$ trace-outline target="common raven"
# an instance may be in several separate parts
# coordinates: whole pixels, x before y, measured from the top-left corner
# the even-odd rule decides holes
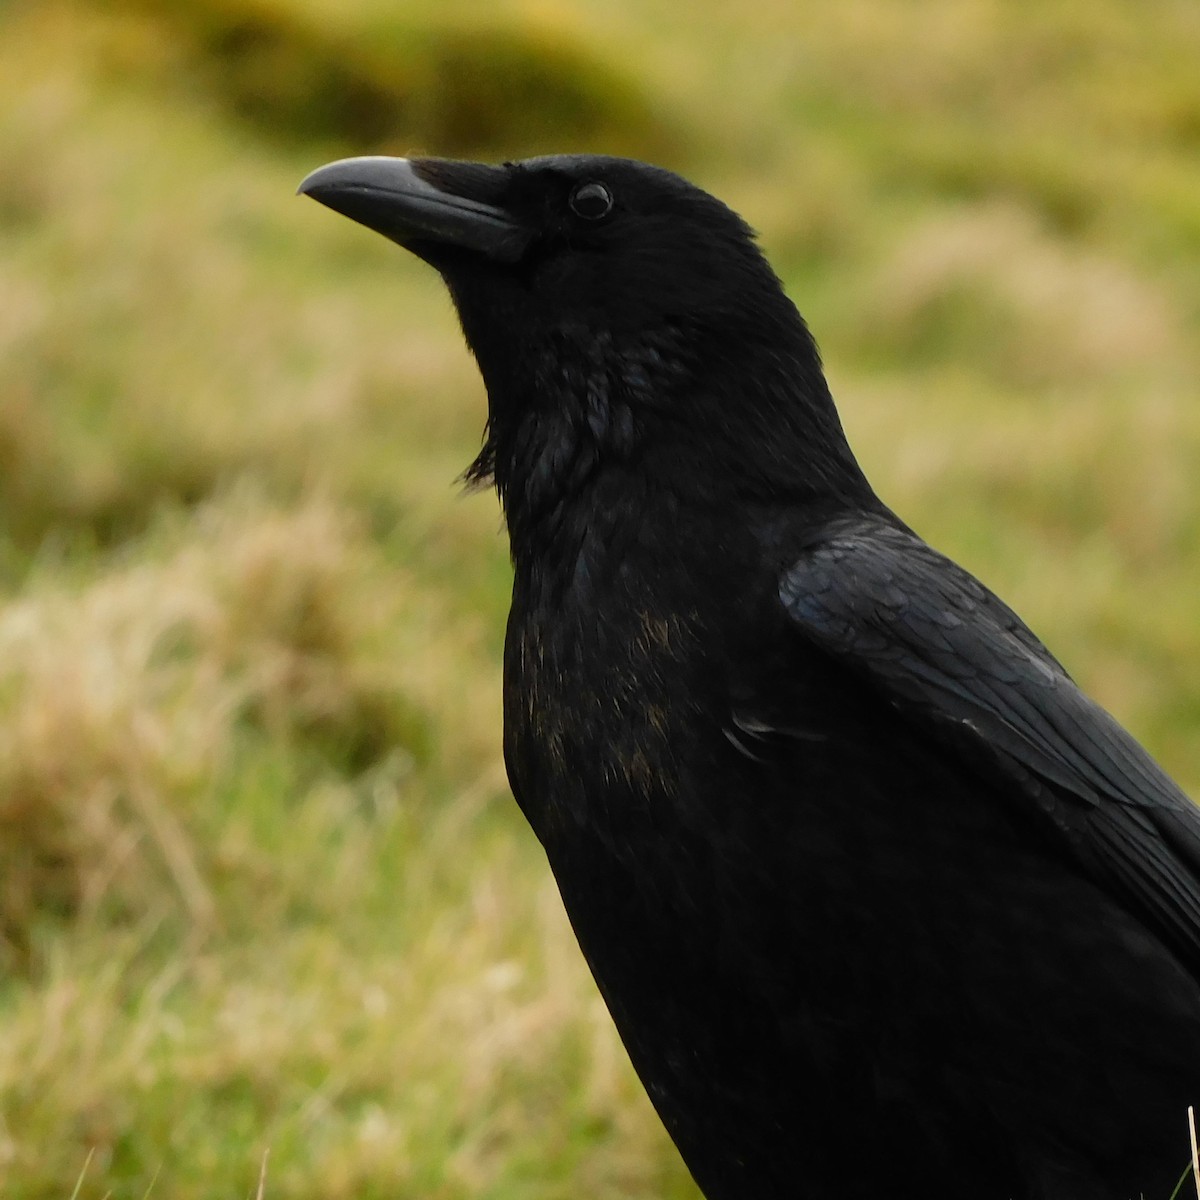
[[[924,543],[875,496],[846,442],[810,333],[741,219],[719,201],[668,171],[613,157],[553,156],[495,166],[434,159],[351,158],[315,170],[300,191],[408,248],[444,276],[488,391],[486,439],[469,477],[495,482],[510,536],[515,581],[505,649],[505,756],[514,795],[544,847],[581,948],[650,1098],[708,1200],[943,1198],[983,1200],[1167,1200],[1189,1161],[1186,1107],[1200,1102],[1200,812],[1122,728],[1082,692],[1019,618],[973,577]]]

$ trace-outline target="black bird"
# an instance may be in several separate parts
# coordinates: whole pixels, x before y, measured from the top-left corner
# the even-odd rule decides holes
[[[486,441],[468,476],[495,483],[507,519],[515,577],[505,653],[505,756],[514,795],[544,847],[581,946],[644,1086],[708,1200],[911,1197],[998,1200],[1167,1200],[1188,1165],[1187,1106],[1200,1103],[1200,812],[1122,728],[1082,692],[1021,620],[973,577],[924,543],[876,497],[848,448],[811,336],[741,219],[716,199],[663,169],[608,157],[554,156],[496,166],[431,159],[351,158],[316,170],[300,191],[397,242],[438,269],[448,286],[489,393]]]

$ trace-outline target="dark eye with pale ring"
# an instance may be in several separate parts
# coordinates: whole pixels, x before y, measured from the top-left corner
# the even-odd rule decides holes
[[[608,215],[613,206],[613,196],[604,184],[592,181],[577,186],[571,194],[569,200],[571,211],[579,218],[590,221],[599,220]]]

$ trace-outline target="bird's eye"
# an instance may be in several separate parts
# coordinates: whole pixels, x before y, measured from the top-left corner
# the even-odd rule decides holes
[[[569,197],[569,205],[571,210],[577,217],[591,221],[599,220],[608,215],[613,206],[613,196],[606,186],[597,182],[587,182],[576,187]]]

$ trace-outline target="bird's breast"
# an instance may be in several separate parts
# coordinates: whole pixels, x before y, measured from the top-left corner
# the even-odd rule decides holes
[[[518,584],[508,630],[505,671],[505,752],[514,793],[541,840],[586,827],[590,835],[613,843],[629,838],[637,826],[686,818],[685,771],[695,771],[703,756],[702,719],[695,703],[702,666],[696,613],[631,596],[625,602],[596,605],[594,596],[561,595],[554,606],[530,603]]]

